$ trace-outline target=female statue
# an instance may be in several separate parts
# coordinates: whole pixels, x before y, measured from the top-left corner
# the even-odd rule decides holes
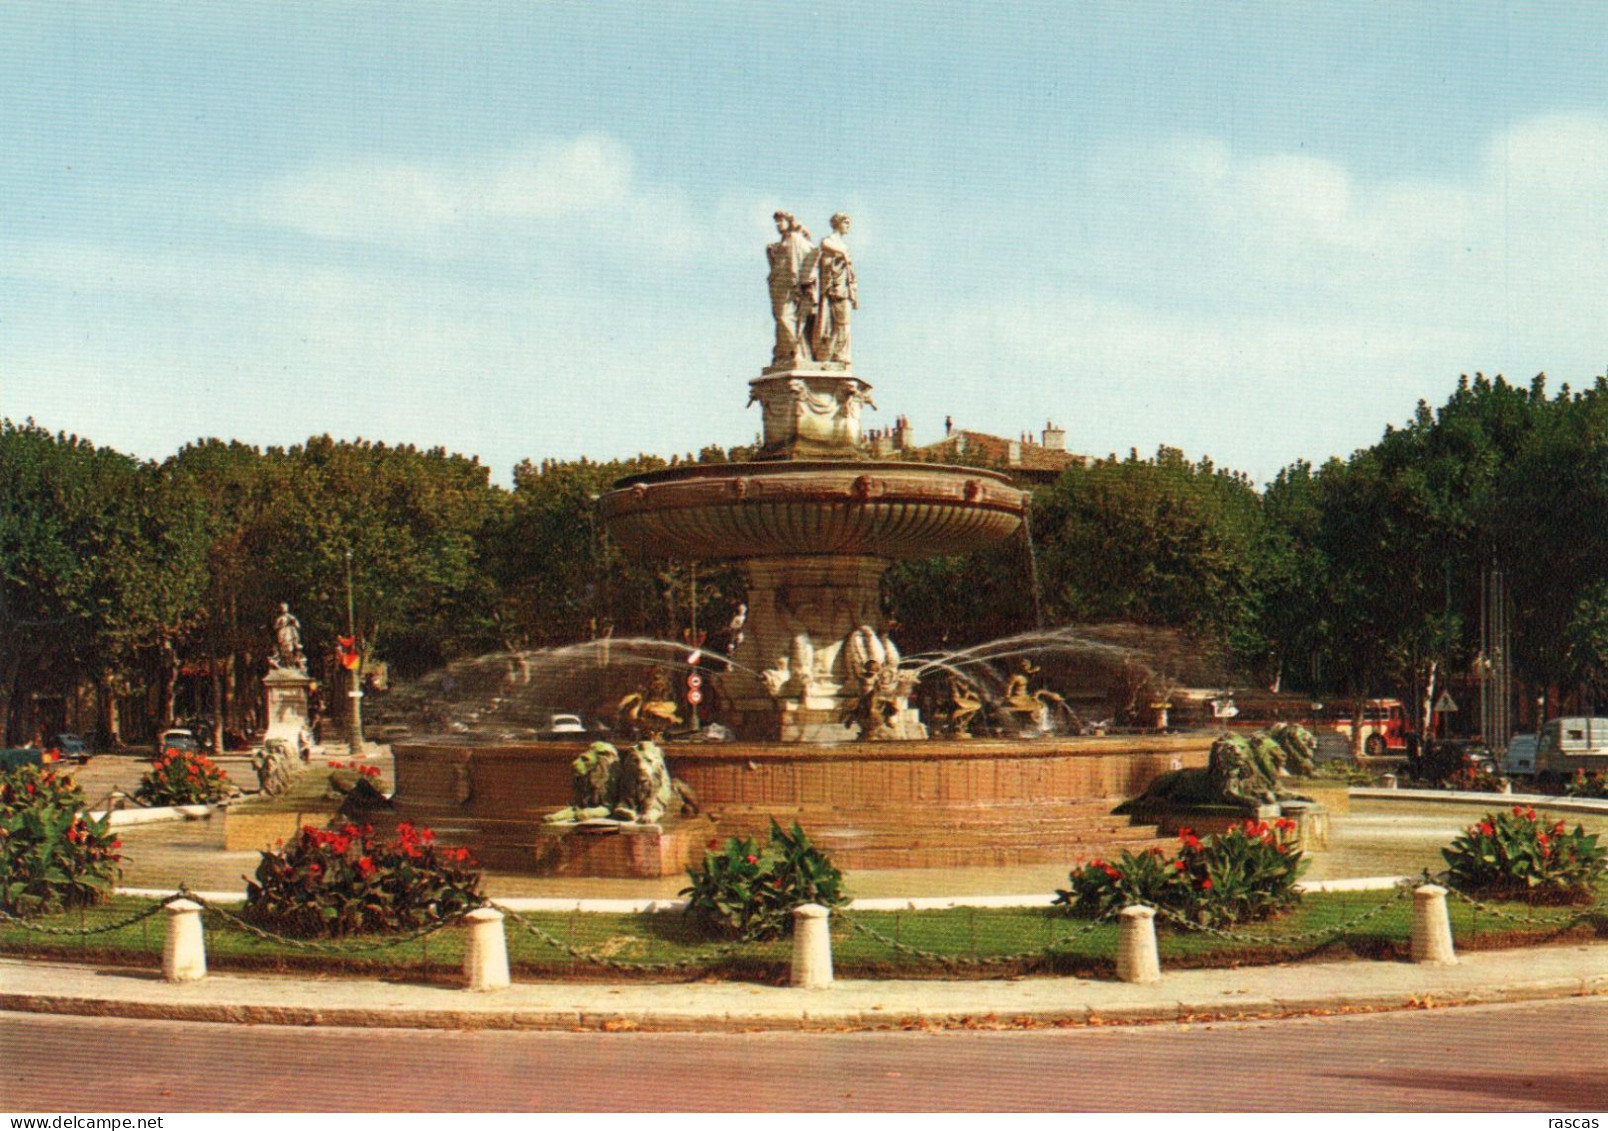
[[[852,262],[844,238],[850,229],[851,219],[846,213],[837,213],[831,219],[832,234],[822,240],[818,250],[817,274],[818,280],[817,300],[818,306],[814,332],[813,350],[816,360],[848,364],[850,360],[850,308],[857,309],[857,284]]]

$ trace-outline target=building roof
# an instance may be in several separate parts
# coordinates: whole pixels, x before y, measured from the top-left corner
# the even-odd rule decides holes
[[[974,463],[998,469],[1014,476],[1037,481],[1054,481],[1066,467],[1087,463],[1086,457],[1026,440],[1013,440],[985,433],[956,429],[935,443],[916,448],[915,453],[925,458],[938,461]]]

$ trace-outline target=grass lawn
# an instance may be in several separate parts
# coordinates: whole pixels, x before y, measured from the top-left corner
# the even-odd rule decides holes
[[[1117,926],[1068,918],[1047,908],[859,912],[834,922],[834,965],[840,977],[993,977],[1033,974],[1114,977]],[[735,945],[701,939],[681,914],[532,914],[521,916],[554,941],[535,936],[512,916],[506,921],[510,960],[516,974],[532,979],[681,980],[712,976],[782,983],[788,976],[790,942]],[[1267,922],[1243,925],[1233,937],[1167,929],[1158,932],[1163,967],[1255,965],[1318,958],[1403,958],[1408,954],[1411,899],[1387,892],[1309,894],[1295,911]],[[209,966],[215,969],[293,970],[410,980],[455,977],[461,969],[464,931],[457,927],[378,949],[384,935],[329,942],[321,950],[255,937],[210,911],[205,915]],[[1502,903],[1481,911],[1454,896],[1448,901],[1456,946],[1477,949],[1608,937],[1608,907],[1564,908]],[[166,916],[161,913],[111,932],[87,937],[45,935],[10,923],[0,924],[0,954],[160,967]],[[104,906],[38,919],[34,925],[81,930],[114,923],[152,905],[151,901],[119,896]],[[583,958],[569,955],[553,942],[582,951]]]

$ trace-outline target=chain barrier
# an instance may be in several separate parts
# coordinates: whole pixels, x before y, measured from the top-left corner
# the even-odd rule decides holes
[[[1038,958],[1046,957],[1052,952],[1091,932],[1115,918],[1116,912],[1112,910],[1068,934],[1038,949],[1001,955],[979,956],[951,956],[917,947],[888,936],[853,917],[846,915],[841,917],[852,930],[906,955],[946,965],[970,968],[984,968],[1016,964]]]
[[[221,906],[181,886],[179,891],[117,921],[92,927],[57,927],[40,924],[0,911],[0,924],[18,927],[25,931],[51,936],[84,937],[112,933],[150,918],[172,904],[184,900],[192,901],[230,926],[264,941],[280,943],[296,948],[330,954],[369,952],[391,949],[419,940],[460,922],[481,903],[450,916],[437,920],[407,934],[364,943],[343,942],[336,943],[290,937],[263,928],[246,920]]]
[[[696,958],[651,963],[620,960],[570,944],[547,931],[518,912],[492,902],[487,905],[501,912],[541,942],[580,961],[621,972],[682,972],[705,967],[712,963],[744,949],[752,944],[744,942],[735,942],[719,947]],[[646,941],[630,937],[627,941]]]
[[[1414,881],[1397,882],[1390,898],[1346,921],[1321,928],[1278,935],[1263,935],[1212,926],[1195,922],[1167,908],[1147,903],[1160,917],[1187,930],[1239,942],[1274,945],[1303,943],[1335,937],[1382,914],[1405,898],[1412,891]]]
[[[0,911],[0,923],[17,927],[28,932],[52,936],[83,937],[112,933],[138,923],[155,915],[164,909],[167,905],[185,897],[177,894],[157,902],[118,921],[93,927],[56,927],[40,924]]]
[[[285,944],[294,948],[328,954],[367,953],[393,949],[422,939],[461,922],[468,914],[486,904],[482,902],[466,908],[450,916],[438,919],[404,935],[392,936],[370,942],[335,942],[289,937],[263,928],[182,887],[179,898],[190,899],[229,925],[260,940]]]
[[[1434,878],[1434,882],[1447,889],[1450,894],[1476,911],[1497,919],[1530,926],[1567,927],[1584,921],[1604,911],[1606,906],[1601,899],[1592,904],[1572,911],[1554,915],[1547,915],[1499,910],[1480,898],[1468,894],[1451,885],[1448,874],[1444,873]]]

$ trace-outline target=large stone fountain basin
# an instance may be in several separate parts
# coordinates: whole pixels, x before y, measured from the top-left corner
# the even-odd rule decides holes
[[[1022,522],[1028,498],[1003,475],[974,468],[910,463],[843,460],[690,465],[623,479],[600,500],[601,512],[613,537],[625,548],[654,558],[737,559],[791,555],[861,555],[887,559],[962,553],[992,545],[1015,532]]]
[[[1159,844],[1155,827],[1109,813],[1120,800],[1142,792],[1158,775],[1177,768],[1205,766],[1214,734],[1199,733],[1000,740],[850,743],[828,747],[772,743],[672,744],[664,748],[671,772],[694,789],[703,807],[699,839],[688,859],[664,870],[626,874],[670,874],[698,861],[709,837],[764,836],[773,818],[784,825],[796,822],[844,868],[994,867],[1047,861],[1064,862]],[[410,741],[393,746],[397,814],[429,825],[449,840],[470,845],[483,861],[511,870],[551,872],[540,850],[543,815],[571,802],[571,762],[583,747],[558,743],[467,743],[443,739]]]

